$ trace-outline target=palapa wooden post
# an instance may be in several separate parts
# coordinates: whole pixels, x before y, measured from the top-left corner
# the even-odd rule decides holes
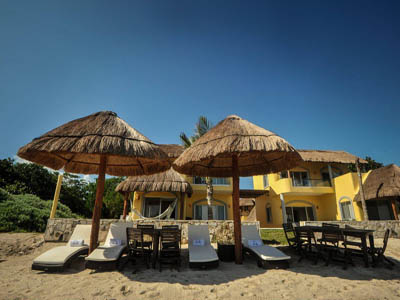
[[[242,264],[242,254],[241,231],[240,211],[239,204],[239,177],[238,158],[238,154],[233,154],[232,159],[232,168],[233,190],[233,195],[232,199],[233,209],[234,229],[235,247],[235,264]]]
[[[391,202],[391,204],[395,220],[398,220],[399,219],[398,216],[396,209],[395,199],[392,199]]]
[[[359,182],[359,187],[360,195],[362,206],[364,218],[364,220],[368,221],[369,220],[366,203],[365,201],[365,197],[362,180],[362,177],[359,164],[359,159],[357,159],[356,162],[356,166]]]
[[[127,212],[128,202],[129,196],[129,192],[125,192],[127,193],[124,193],[124,199],[123,214],[123,220],[126,220]]]
[[[97,184],[96,197],[93,214],[92,219],[91,237],[90,238],[89,253],[91,253],[97,246],[99,232],[100,226],[100,221],[102,206],[104,190],[105,180],[105,173],[107,161],[106,155],[100,155],[99,175],[98,177]]]
[[[186,193],[182,192],[180,194],[180,219],[183,220],[184,220],[184,204],[185,194]]]
[[[61,187],[62,186],[63,174],[59,174],[55,192],[52,205],[50,216],[50,219],[54,218],[55,216],[58,203]]]

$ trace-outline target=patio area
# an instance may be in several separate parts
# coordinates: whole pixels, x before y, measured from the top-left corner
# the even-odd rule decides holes
[[[106,300],[135,298],[141,299],[211,299],[304,299],[312,297],[316,299],[394,299],[400,297],[400,269],[400,239],[390,239],[386,254],[398,264],[392,271],[384,267],[374,268],[365,268],[360,260],[355,266],[344,271],[339,264],[326,266],[321,262],[315,266],[305,259],[299,264],[297,255],[286,248],[281,249],[292,256],[290,269],[284,270],[266,270],[258,268],[256,263],[251,257],[245,257],[243,265],[220,262],[218,269],[208,270],[193,270],[188,268],[188,251],[183,247],[181,272],[165,268],[162,272],[152,269],[147,269],[145,265],[139,263],[136,267],[127,262],[122,271],[94,272],[84,268],[84,259],[76,260],[64,273],[49,273],[30,271],[31,262],[35,257],[60,243],[47,243],[25,254],[15,255],[6,255],[2,253],[2,261],[0,265],[0,299],[102,299]],[[17,239],[11,234],[0,234],[0,243],[5,244],[13,240],[21,244],[30,238],[30,233],[19,233]],[[376,245],[382,244],[382,239],[376,239]]]

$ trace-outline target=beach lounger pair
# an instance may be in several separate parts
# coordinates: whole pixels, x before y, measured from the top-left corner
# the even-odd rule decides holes
[[[271,268],[287,268],[289,265],[290,256],[288,256],[276,248],[263,244],[260,236],[259,231],[255,225],[242,225],[242,242],[244,251],[251,254],[257,258],[258,267]],[[207,225],[188,225],[189,249],[189,266],[192,268],[202,268],[217,267],[219,263],[219,260],[215,250],[212,246],[210,242],[209,230]]]
[[[91,228],[91,225],[77,225],[75,228],[67,245],[53,248],[34,259],[31,270],[56,271],[62,271],[69,266],[72,261],[79,256],[88,254]],[[119,260],[127,247],[126,236],[126,228],[133,225],[129,223],[115,223],[110,225],[110,228],[104,244],[93,251],[90,255],[85,258],[86,262],[86,267],[90,269],[113,269],[118,267]]]

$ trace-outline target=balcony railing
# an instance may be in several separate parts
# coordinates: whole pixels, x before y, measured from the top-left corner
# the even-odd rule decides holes
[[[301,181],[292,179],[292,186],[297,187],[330,187],[332,186],[330,181],[326,180],[318,179],[304,179]]]

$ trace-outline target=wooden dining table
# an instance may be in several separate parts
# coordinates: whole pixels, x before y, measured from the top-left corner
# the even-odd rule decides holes
[[[141,229],[144,235],[147,235],[152,237],[152,244],[153,250],[151,260],[152,268],[155,269],[158,256],[160,233],[162,229],[158,229],[156,228],[152,229],[146,228]]]
[[[365,265],[365,267],[369,267],[368,250],[367,241],[367,237],[369,240],[369,244],[371,249],[375,248],[374,247],[374,238],[373,236],[374,230],[367,229],[349,228],[337,228],[340,231],[346,236],[348,237],[359,238],[361,241],[361,250]],[[300,230],[309,230],[313,232],[321,232],[323,231],[325,227],[321,226],[305,225],[306,226],[302,226],[294,227],[299,229]],[[335,228],[329,227],[330,230],[335,229]]]

